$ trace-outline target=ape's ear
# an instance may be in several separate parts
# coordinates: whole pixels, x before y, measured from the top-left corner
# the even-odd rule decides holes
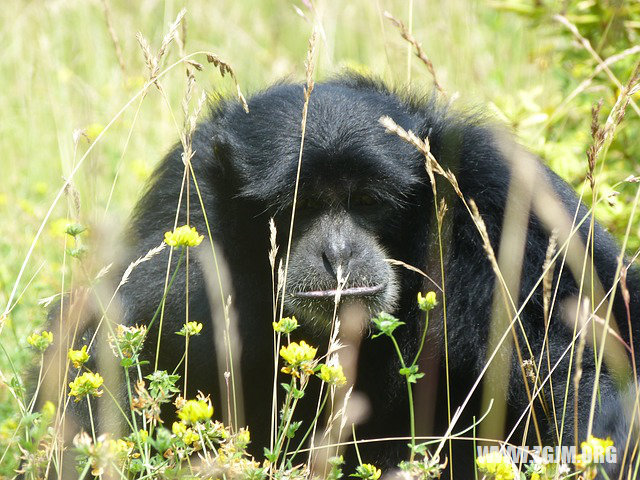
[[[197,177],[205,178],[216,183],[220,181],[225,182],[232,175],[231,166],[234,149],[232,143],[229,133],[225,130],[225,126],[217,118],[210,118],[199,124],[193,135],[192,142],[193,156],[191,162]],[[177,148],[182,156],[183,148],[179,144]],[[182,161],[177,162],[183,167]]]
[[[212,173],[216,179],[228,179],[232,177],[232,159],[234,155],[234,148],[228,134],[224,132],[218,132],[213,135],[211,139],[213,147],[212,148]]]

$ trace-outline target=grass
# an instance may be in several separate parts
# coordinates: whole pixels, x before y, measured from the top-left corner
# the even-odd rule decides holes
[[[80,218],[96,237],[120,231],[153,166],[179,137],[186,141],[180,113],[186,88],[183,68],[174,68],[161,79],[162,91],[152,87],[142,102],[134,101],[107,131],[103,130],[146,83],[149,60],[159,46],[184,2],[145,0],[133,9],[130,2],[109,0],[107,14],[101,1],[26,2],[6,0],[0,12],[0,84],[5,92],[0,98],[0,147],[4,177],[0,185],[0,256],[0,306],[7,307],[0,333],[0,426],[0,441],[10,445],[11,422],[15,421],[17,406],[12,396],[23,371],[39,357],[26,347],[28,335],[45,323],[46,309],[38,302],[59,292],[62,284],[75,283],[80,276],[65,253],[70,241],[63,231],[69,219]],[[463,106],[487,105],[497,119],[513,127],[529,147],[546,155],[553,168],[578,187],[587,169],[584,152],[591,143],[585,106],[591,107],[594,96],[603,95],[610,109],[615,99],[595,87],[573,112],[562,104],[570,91],[595,68],[589,55],[568,60],[571,74],[559,74],[554,48],[584,50],[571,44],[572,35],[562,36],[552,20],[531,26],[533,20],[498,8],[457,0],[437,4],[397,1],[316,2],[313,7],[269,0],[259,2],[222,0],[215,2],[187,2],[185,52],[211,51],[230,64],[245,95],[282,78],[304,79],[304,60],[312,24],[318,29],[315,79],[326,78],[346,66],[381,76],[392,84],[403,85],[409,77],[414,87],[430,90],[432,83],[429,66],[407,53],[413,48],[384,14],[386,10],[411,28],[411,37],[420,43],[448,96]],[[612,160],[596,169],[603,193],[588,199],[611,229],[633,249],[639,245],[635,228],[625,232],[630,212],[616,202],[617,184],[629,174],[638,174],[630,161],[636,150],[625,142],[626,130],[624,123],[615,137],[609,138],[596,155]],[[237,86],[228,75],[222,79],[202,54],[193,58],[204,65],[202,72],[192,67],[196,98],[204,90],[234,95]],[[92,149],[52,213],[26,264],[27,252],[57,193],[88,149]],[[174,43],[160,60],[160,72],[178,59],[178,49]],[[135,34],[140,30],[149,43],[151,54],[143,55]],[[11,464],[1,462],[0,473],[10,477]],[[618,87],[603,75],[605,84],[615,91]],[[16,281],[24,263],[24,274]]]

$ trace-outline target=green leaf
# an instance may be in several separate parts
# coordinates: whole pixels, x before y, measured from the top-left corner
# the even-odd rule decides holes
[[[297,422],[292,422],[287,429],[286,434],[287,438],[293,439],[295,435],[302,423],[301,421],[295,421]]]
[[[372,318],[372,321],[380,331],[380,333],[373,335],[372,339],[382,335],[392,336],[394,330],[398,327],[405,324],[395,317],[385,312],[381,312],[377,317]]]
[[[276,462],[277,458],[274,452],[271,450],[265,447],[264,446],[263,452],[265,459],[267,459],[269,462],[274,463]]]
[[[419,373],[417,365],[412,365],[408,367],[402,368],[399,371],[400,374],[406,377],[409,383],[416,383],[418,379],[424,377],[424,373]]]

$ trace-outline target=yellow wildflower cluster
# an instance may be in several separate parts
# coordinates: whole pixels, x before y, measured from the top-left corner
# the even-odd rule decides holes
[[[103,475],[109,471],[114,472],[109,467],[111,464],[121,468],[129,457],[134,458],[140,457],[138,453],[134,453],[134,443],[123,439],[109,439],[106,434],[99,436],[94,443],[92,439],[85,431],[75,436],[73,442],[75,447],[79,452],[88,457],[91,467],[91,474],[97,477]]]
[[[356,474],[352,475],[360,478],[364,480],[378,480],[381,475],[381,470],[376,467],[375,465],[371,464],[360,464],[356,469]]]
[[[73,381],[69,383],[70,390],[69,395],[75,397],[76,402],[80,401],[84,396],[89,395],[99,397],[102,395],[103,391],[99,389],[105,381],[99,373],[85,372]]]
[[[138,457],[140,455],[137,453],[133,453],[134,443],[130,441],[118,438],[120,439],[111,439],[107,440],[110,453],[113,455],[114,459],[121,462],[125,460],[130,455],[134,457]]]
[[[424,311],[429,311],[433,309],[438,304],[435,292],[429,291],[424,297],[420,291],[417,295],[417,300],[419,308]]]
[[[51,421],[54,417],[56,412],[56,408],[54,404],[50,401],[46,401],[43,406],[41,410],[43,417],[46,421]]]
[[[120,358],[120,351],[124,358],[132,358],[141,348],[146,336],[147,331],[147,327],[143,325],[126,326],[122,324],[118,324],[116,328],[115,337],[109,335],[109,344],[115,356]]]
[[[204,237],[198,234],[195,227],[189,227],[188,225],[184,225],[177,228],[172,232],[166,232],[164,238],[166,244],[172,247],[194,247],[199,245],[202,241]]]
[[[104,125],[97,123],[91,123],[84,129],[84,133],[89,142],[93,143],[97,138],[104,130]]]
[[[194,336],[200,334],[203,327],[203,323],[193,321],[189,321],[184,324],[182,328],[177,334],[183,336]]]
[[[272,325],[275,332],[283,333],[286,334],[290,333],[298,327],[298,323],[296,317],[294,316],[292,317],[288,317],[282,318],[277,322],[272,322]]]
[[[241,428],[237,433],[234,438],[235,444],[239,450],[243,450],[247,447],[251,440],[250,435],[250,431],[245,428]]]
[[[187,424],[194,424],[198,422],[202,422],[208,420],[212,417],[214,409],[210,402],[202,399],[196,400],[187,400],[180,408],[177,413],[180,419]]]
[[[318,376],[321,380],[331,385],[339,386],[343,386],[346,382],[346,378],[343,372],[342,366],[338,364],[334,365],[330,365],[322,364]]]
[[[40,333],[34,333],[28,336],[27,339],[28,344],[40,351],[43,352],[46,350],[53,341],[53,333],[48,331],[44,331]]]
[[[265,478],[261,465],[252,458],[247,456],[244,447],[248,443],[249,437],[249,431],[241,428],[235,435],[229,436],[221,442],[216,455],[208,458],[204,460],[204,471],[225,472],[220,478],[235,479],[242,479]],[[303,478],[297,476],[291,475],[282,478]]]
[[[512,480],[515,478],[513,465],[509,457],[503,455],[498,452],[491,452],[486,455],[476,458],[476,463],[479,471],[489,476],[489,478],[496,480]]]
[[[75,368],[80,368],[83,364],[87,362],[90,357],[87,352],[88,347],[85,345],[79,350],[69,349],[68,353],[68,357],[71,362]]]
[[[280,356],[287,362],[286,366],[282,368],[282,372],[298,377],[300,376],[300,372],[309,375],[313,374],[313,361],[317,352],[317,348],[312,347],[302,340],[299,344],[296,342],[292,342],[287,346],[283,346],[280,351]]]
[[[190,445],[197,441],[199,438],[198,434],[191,428],[186,425],[183,421],[179,422],[174,422],[172,426],[172,432],[179,438],[187,445]]]
[[[614,446],[614,443],[610,437],[603,439],[589,435],[586,441],[581,443],[581,453],[576,456],[576,461],[575,465],[580,469],[586,469],[596,463],[602,463],[604,460],[605,453],[607,449]]]

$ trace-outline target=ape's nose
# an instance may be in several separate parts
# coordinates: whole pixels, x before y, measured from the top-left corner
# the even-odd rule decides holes
[[[343,277],[347,273],[353,252],[349,241],[343,238],[334,238],[325,240],[323,247],[322,257],[325,268],[332,276],[337,278],[338,267],[341,267]]]

